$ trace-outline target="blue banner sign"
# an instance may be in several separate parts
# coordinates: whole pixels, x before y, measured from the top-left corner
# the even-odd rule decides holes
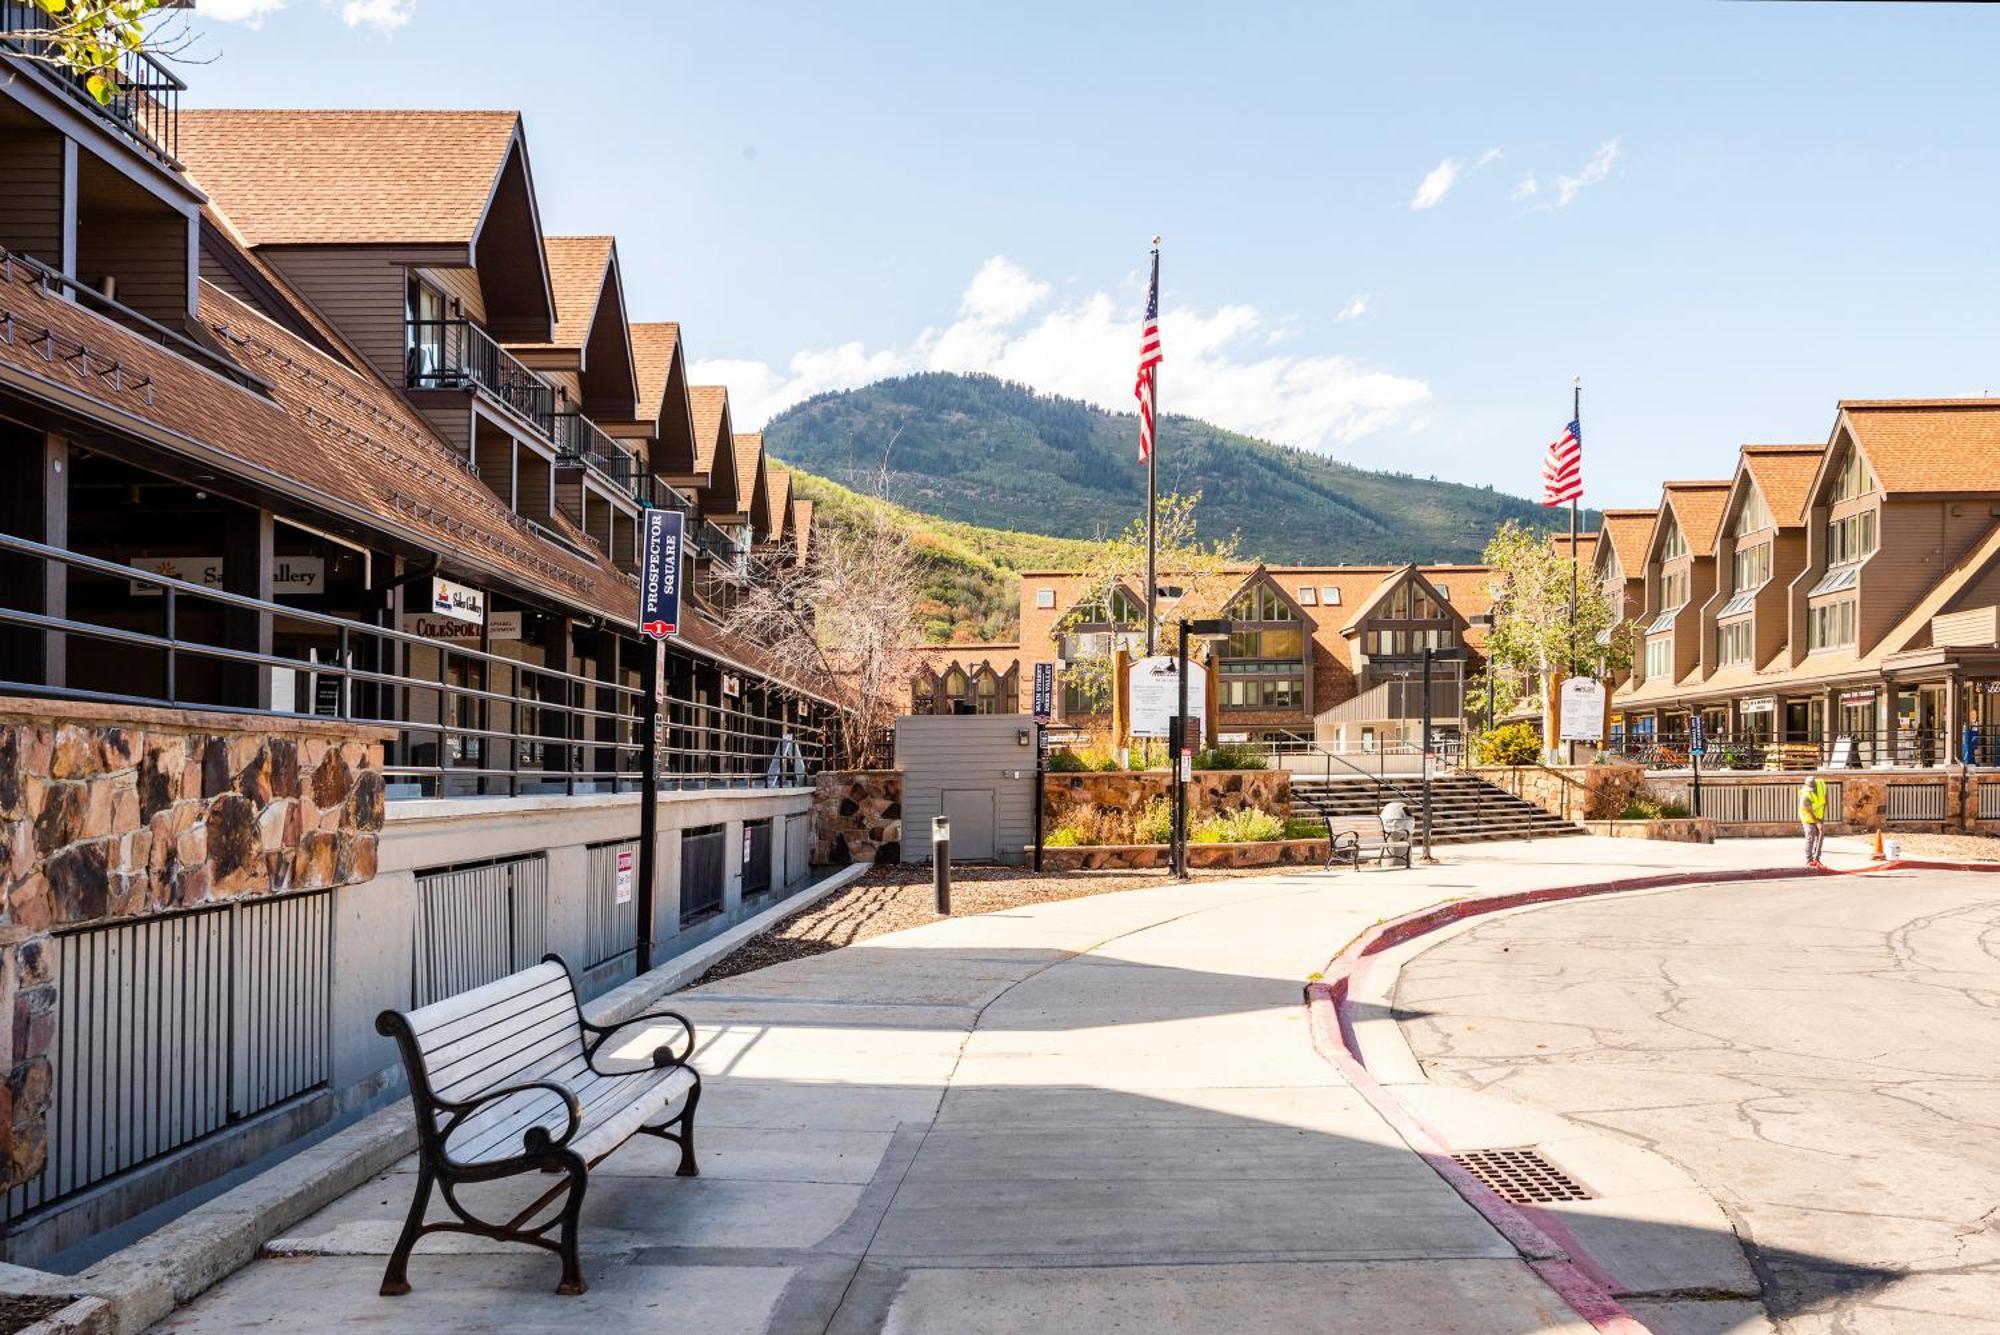
[[[643,513],[641,590],[639,630],[658,641],[677,634],[680,605],[680,577],[684,516],[677,509],[649,508]]]

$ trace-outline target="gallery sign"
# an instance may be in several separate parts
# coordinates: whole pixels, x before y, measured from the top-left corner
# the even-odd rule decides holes
[[[220,556],[156,556],[131,558],[127,563],[137,570],[213,589],[224,589],[224,559]],[[272,595],[277,596],[319,595],[325,591],[325,567],[324,558],[313,556],[280,556],[273,559],[271,570]],[[159,596],[159,586],[140,580],[134,580],[130,582],[131,593],[141,596]]]
[[[432,590],[429,610],[432,614],[478,625],[483,623],[485,610],[485,594],[480,590],[433,575],[431,582]]]

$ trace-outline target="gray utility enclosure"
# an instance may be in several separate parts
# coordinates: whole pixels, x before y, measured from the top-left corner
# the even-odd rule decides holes
[[[1035,753],[1035,722],[1026,715],[909,716],[897,719],[895,761],[903,776],[903,855],[910,861],[929,862],[932,818],[942,813],[951,821],[952,861],[995,861],[1018,865],[1024,861],[1024,849],[1033,842]]]

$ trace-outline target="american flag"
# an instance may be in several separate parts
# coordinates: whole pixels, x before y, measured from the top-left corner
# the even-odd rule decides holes
[[[1581,442],[1580,421],[1572,419],[1567,425],[1561,436],[1549,446],[1543,468],[1544,492],[1542,505],[1552,507],[1580,500],[1583,491],[1581,477]]]
[[[1156,250],[1153,256],[1152,274],[1135,386],[1140,423],[1139,457],[1142,462],[1148,460],[1152,454],[1155,433],[1156,369],[1162,359],[1161,345],[1158,321],[1158,254]]]

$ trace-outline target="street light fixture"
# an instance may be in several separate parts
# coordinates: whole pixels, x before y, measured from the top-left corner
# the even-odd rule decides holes
[[[1188,698],[1189,650],[1192,639],[1210,643],[1227,640],[1234,632],[1234,623],[1227,619],[1183,619],[1178,620],[1178,706],[1172,729],[1170,762],[1173,766],[1172,800],[1172,842],[1170,846],[1172,873],[1177,879],[1186,880],[1189,876],[1187,858],[1188,783],[1192,772],[1192,749],[1188,742]]]

